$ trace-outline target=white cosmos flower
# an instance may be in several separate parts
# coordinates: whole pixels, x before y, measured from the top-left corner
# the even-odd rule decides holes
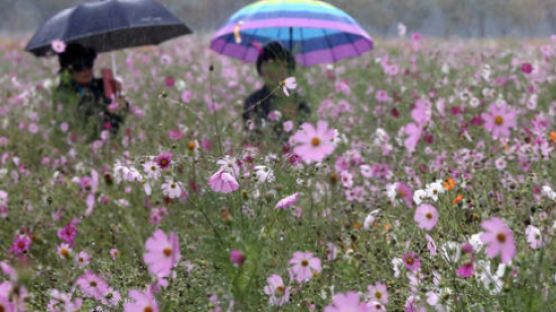
[[[160,169],[157,163],[151,160],[152,161],[148,161],[143,164],[143,169],[149,179],[156,180],[160,177],[161,173]]]
[[[169,179],[161,186],[163,195],[167,196],[170,198],[177,198],[181,195],[182,191],[182,186],[181,182],[173,182],[175,181]]]
[[[413,201],[418,205],[421,204],[422,201],[428,197],[427,192],[424,190],[416,190],[414,193],[413,197]]]
[[[375,217],[380,211],[381,210],[377,209],[369,213],[367,217],[365,218],[364,223],[363,225],[364,229],[368,229],[373,222],[375,221]]]
[[[438,195],[444,192],[444,189],[441,182],[437,181],[431,183],[426,186],[426,190],[428,197],[432,198],[435,201],[439,200],[438,199]]]
[[[258,165],[260,166],[255,166],[254,169],[256,170],[255,174],[257,178],[257,182],[260,183],[269,182],[273,182],[275,179],[275,177],[272,170],[268,167],[263,165]]]

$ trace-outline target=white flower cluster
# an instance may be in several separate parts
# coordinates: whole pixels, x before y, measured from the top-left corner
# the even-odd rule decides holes
[[[434,182],[430,183],[426,185],[425,189],[420,189],[415,191],[414,194],[413,198],[414,202],[418,205],[423,201],[428,198],[431,199],[436,202],[438,200],[438,196],[439,194],[443,194],[445,192],[445,188],[443,187],[442,180],[437,180]]]

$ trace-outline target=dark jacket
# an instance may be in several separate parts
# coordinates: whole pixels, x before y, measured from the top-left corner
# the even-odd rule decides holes
[[[126,101],[126,106],[125,110],[118,113],[113,113],[108,110],[111,100],[104,95],[104,84],[102,79],[93,79],[88,88],[84,88],[78,85],[75,81],[71,80],[66,82],[62,81],[57,89],[57,100],[65,104],[70,111],[70,116],[74,118],[73,123],[80,134],[85,135],[88,143],[99,138],[101,131],[107,129],[114,135],[116,135],[125,118],[125,114],[129,111],[129,105]]]
[[[274,110],[281,111],[276,102],[276,96],[270,94],[270,90],[264,85],[262,88],[254,92],[245,100],[244,105],[243,119],[246,131],[249,133],[249,140],[252,142],[260,140],[263,134],[263,130],[266,128],[272,128],[274,138],[279,140],[283,143],[287,143],[290,134],[285,133],[283,127],[284,117],[277,121],[268,120],[269,113]],[[307,121],[311,113],[309,106],[295,93],[289,95],[298,105],[297,121],[296,119],[297,127],[304,122]],[[248,128],[249,126],[248,122],[250,119],[254,124],[254,130],[249,132]],[[281,90],[277,92],[282,92]]]

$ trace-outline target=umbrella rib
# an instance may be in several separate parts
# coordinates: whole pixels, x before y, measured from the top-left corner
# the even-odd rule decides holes
[[[303,49],[304,42],[303,37],[302,31],[303,27],[299,27],[300,35],[301,49],[301,57],[302,55],[303,64],[304,64],[308,63],[306,62],[305,51]]]
[[[330,43],[328,39],[325,30],[327,29],[321,28],[322,31],[324,35],[325,41],[326,41],[328,46],[329,46],[332,57],[333,62],[336,62],[337,60],[334,52],[333,47]]]
[[[355,45],[354,46],[353,40],[350,39],[352,38],[350,38],[348,33],[344,32],[344,35],[348,40],[355,51],[356,51],[357,55],[360,55],[361,54]]]

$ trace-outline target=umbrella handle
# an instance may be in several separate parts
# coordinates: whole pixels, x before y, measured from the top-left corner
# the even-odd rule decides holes
[[[116,63],[115,59],[114,52],[111,52],[111,55],[112,69],[114,77],[118,76],[117,75],[117,70]]]

